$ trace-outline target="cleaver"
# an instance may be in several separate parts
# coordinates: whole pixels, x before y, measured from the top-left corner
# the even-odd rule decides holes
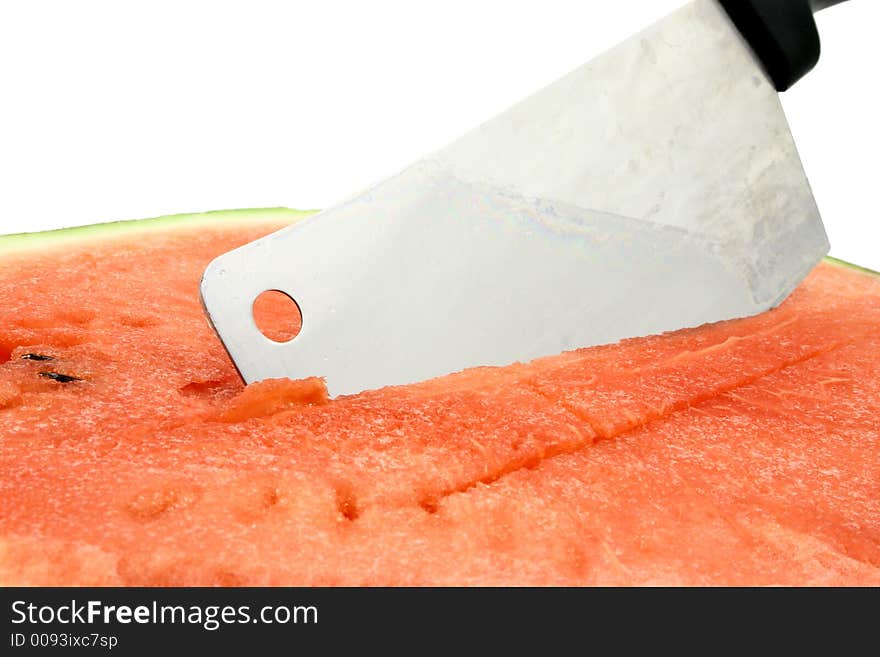
[[[696,0],[392,177],[316,215],[218,257],[205,269],[200,290],[206,314],[246,383],[272,378],[324,377],[331,397],[422,380],[476,366],[500,366],[579,348],[757,314],[781,303],[829,250],[826,234],[778,97],[818,62],[820,44],[812,13],[842,0]],[[266,290],[279,290],[295,301],[303,318],[300,332],[286,343],[262,335],[253,317],[253,301]]]

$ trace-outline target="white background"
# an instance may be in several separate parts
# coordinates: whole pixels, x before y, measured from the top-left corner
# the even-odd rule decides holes
[[[319,208],[344,198],[447,142],[681,5],[681,0],[495,0],[391,1],[156,0],[140,2],[117,0],[0,0],[0,233],[38,230],[110,220],[214,209],[275,206]],[[880,2],[854,0],[817,16],[825,52],[818,68],[782,98],[832,242],[832,254],[880,270],[880,214],[877,210],[880,99],[878,93]]]

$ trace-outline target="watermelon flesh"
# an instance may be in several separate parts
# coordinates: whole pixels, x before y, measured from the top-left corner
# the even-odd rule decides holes
[[[283,226],[300,215],[282,211],[210,215],[0,241],[0,583],[35,585],[879,585],[880,567],[880,277],[824,262],[781,307],[755,317],[587,349],[502,368],[477,368],[415,385],[387,388],[329,401],[321,379],[268,381],[244,387],[197,302],[199,276],[212,257]]]

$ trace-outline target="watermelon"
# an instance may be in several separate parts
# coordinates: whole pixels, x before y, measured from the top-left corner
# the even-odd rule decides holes
[[[476,368],[411,386],[391,387],[329,401],[322,379],[270,380],[244,387],[197,301],[200,273],[213,257],[306,215],[280,209],[174,217],[0,238],[0,583],[26,585],[879,585],[880,565],[880,277],[826,260],[780,307],[758,316],[576,351],[500,368]],[[259,313],[280,340],[296,334],[296,321],[267,305]]]

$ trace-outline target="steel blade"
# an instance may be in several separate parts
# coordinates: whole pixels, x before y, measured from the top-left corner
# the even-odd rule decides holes
[[[828,250],[826,236],[777,94],[738,32],[715,0],[697,0],[390,179],[318,215],[217,258],[206,270],[200,292],[209,317],[244,379],[324,376],[332,396],[417,381],[474,366],[502,365],[577,348],[755,314],[781,302]],[[304,321],[300,334],[289,343],[273,343],[258,331],[251,310],[254,299],[268,289],[281,289],[297,301]]]

